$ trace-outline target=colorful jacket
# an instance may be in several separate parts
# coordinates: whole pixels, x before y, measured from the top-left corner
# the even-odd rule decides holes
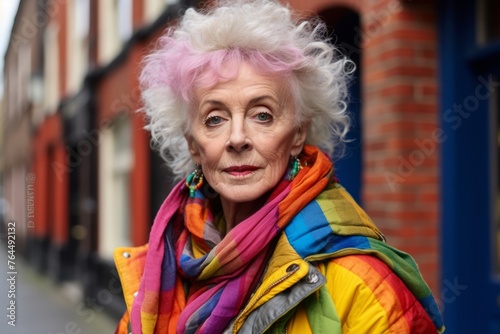
[[[313,256],[306,260],[301,257],[289,242],[286,233],[282,233],[261,283],[253,294],[246,306],[228,328],[226,333],[298,333],[303,334],[316,333],[437,333],[436,329],[428,314],[398,276],[382,261],[374,256],[357,251],[350,256],[349,251],[329,255],[321,254],[316,262]],[[135,293],[138,289],[146,257],[147,245],[135,248],[120,248],[115,251],[115,260],[122,284],[127,307],[127,311],[116,333],[127,333],[126,324]]]

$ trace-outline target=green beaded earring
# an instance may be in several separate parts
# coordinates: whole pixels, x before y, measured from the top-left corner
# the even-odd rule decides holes
[[[302,168],[299,158],[296,156],[293,158],[291,163],[292,165],[289,172],[288,177],[287,175],[288,180],[292,181],[296,176]]]
[[[187,177],[186,181],[186,185],[189,189],[190,193],[190,197],[193,198],[195,197],[195,191],[202,187],[203,181],[203,173],[200,167],[196,165],[196,169]]]

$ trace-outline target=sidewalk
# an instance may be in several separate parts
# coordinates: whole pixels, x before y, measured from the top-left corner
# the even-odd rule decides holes
[[[69,283],[56,285],[45,276],[38,273],[27,264],[17,255],[15,261],[15,270],[18,274],[11,275],[8,264],[6,240],[0,240],[0,268],[3,272],[0,276],[0,333],[7,334],[113,334],[116,324],[116,320],[112,319],[100,309],[91,309],[86,307],[82,300],[77,286]],[[10,305],[15,300],[15,311]],[[15,314],[15,323],[11,320]]]

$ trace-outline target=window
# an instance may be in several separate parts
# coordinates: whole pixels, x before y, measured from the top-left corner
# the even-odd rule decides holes
[[[131,146],[131,126],[129,117],[124,116],[114,122],[111,127],[102,129],[101,143],[99,147],[99,214],[99,242],[98,251],[101,257],[110,259],[116,247],[132,245],[131,234],[131,223],[130,219],[131,211],[131,199],[130,184],[131,172],[133,164],[133,154]]]
[[[111,61],[120,52],[123,45],[131,36],[133,31],[132,18],[132,0],[110,0],[108,1],[100,1],[97,3],[98,9],[98,36],[99,34],[98,43],[98,63],[106,63]]]
[[[133,29],[132,26],[132,5],[131,0],[115,0],[115,8],[117,27],[118,37],[121,42],[125,42],[129,39],[132,34]]]
[[[30,80],[31,64],[31,48],[28,44],[23,44],[19,46],[17,65],[18,65],[17,72],[17,80],[16,78],[17,86],[17,99],[16,103],[17,107],[24,111],[27,106],[28,98],[29,91],[26,90],[27,85],[29,87]]]
[[[131,134],[130,121],[126,118],[115,123],[113,131],[113,142],[114,146],[113,159],[113,179],[114,205],[116,217],[116,225],[119,238],[118,241],[120,245],[127,245],[131,244],[130,235],[131,230],[130,217],[130,175],[132,167]]]
[[[79,39],[83,39],[87,38],[89,31],[90,9],[90,0],[76,0],[74,14],[75,30],[75,34]]]
[[[84,77],[88,69],[89,52],[88,43],[90,12],[90,5],[89,0],[77,0],[74,2],[68,2],[68,13],[69,21],[75,24],[68,24],[67,45],[67,57],[68,61],[67,68],[67,79],[68,89],[70,93],[76,93],[82,85]]]
[[[44,109],[49,113],[55,113],[59,102],[59,53],[58,40],[59,27],[55,24],[51,24],[45,29],[44,36],[44,71],[43,69],[44,76],[43,80],[44,92]]]
[[[158,18],[166,7],[164,0],[149,0],[145,1],[145,20],[148,22],[152,22]]]

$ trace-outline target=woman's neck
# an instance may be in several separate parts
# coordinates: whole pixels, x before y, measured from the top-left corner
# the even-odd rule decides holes
[[[233,228],[237,225],[244,220],[249,217],[261,208],[265,203],[265,196],[251,202],[246,202],[240,203],[227,200],[221,199],[222,208],[226,225],[226,234]]]

